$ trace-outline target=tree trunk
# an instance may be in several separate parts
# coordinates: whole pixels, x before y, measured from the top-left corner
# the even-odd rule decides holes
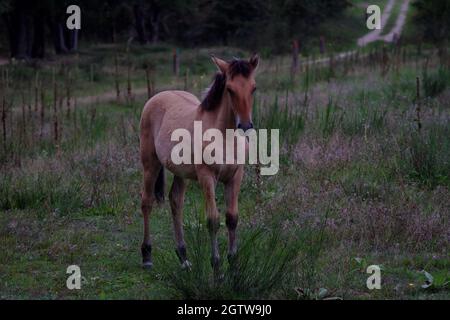
[[[70,52],[76,52],[78,49],[78,44],[79,30],[77,29],[73,29],[75,30],[69,30],[68,33],[68,39],[69,41],[68,48]]]
[[[5,25],[7,30],[11,57],[13,57],[15,56],[16,44],[15,45],[16,40],[13,26],[12,22],[13,20],[11,16],[12,15],[7,15],[5,14],[3,18],[4,18]]]
[[[27,25],[27,21],[25,13],[19,8],[15,8],[8,20],[8,25],[10,42],[11,56],[12,58],[21,59],[27,59],[28,46]]]
[[[147,16],[150,17],[151,37],[151,43],[156,44],[159,40],[161,20],[161,7],[154,1],[150,1],[149,11],[147,12]]]
[[[8,33],[11,57],[16,59],[43,58],[45,54],[45,12],[40,11],[32,12],[27,6],[28,2],[16,1],[12,11],[4,16]]]
[[[25,41],[26,53],[26,57],[28,58],[32,56],[32,49],[34,40],[34,36],[33,31],[34,31],[33,24],[33,18],[29,15],[25,14]]]
[[[159,14],[157,14],[151,19],[152,33],[152,43],[155,44],[159,41],[159,33],[160,21]]]
[[[45,19],[43,15],[43,12],[39,12],[34,18],[33,25],[33,30],[34,34],[33,35],[33,42],[31,50],[31,57],[36,58],[44,58],[45,54]]]
[[[112,26],[111,31],[110,38],[112,43],[115,43],[116,41],[116,30],[115,26]]]
[[[138,4],[135,4],[133,8],[134,12],[135,20],[135,26],[137,34],[137,37],[140,44],[145,44],[147,43],[147,39],[146,35],[145,28],[144,16],[142,10],[142,6]]]
[[[54,42],[55,52],[58,54],[64,54],[68,53],[68,50],[66,46],[64,34],[64,30],[62,25],[60,22],[56,22],[53,27],[54,31]]]

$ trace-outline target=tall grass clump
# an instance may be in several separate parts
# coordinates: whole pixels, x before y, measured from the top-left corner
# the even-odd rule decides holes
[[[368,103],[369,97],[364,90],[358,98],[358,105],[356,109],[345,110],[342,123],[342,132],[350,136],[357,135],[367,135],[368,132],[378,132],[384,129],[387,111],[386,109],[381,109],[378,105],[370,104]]]
[[[284,105],[281,104],[277,95],[276,94],[272,104],[266,109],[264,113],[256,108],[253,109],[256,111],[254,115],[257,128],[266,129],[280,129],[280,140],[288,146],[296,143],[304,130],[306,116],[304,112],[298,111],[296,106],[289,103],[288,98],[289,93],[286,90],[286,96]]]
[[[4,177],[0,183],[0,210],[12,210],[17,209],[21,210],[28,209],[35,209],[41,211],[52,210],[56,210],[62,213],[69,213],[83,206],[82,193],[82,187],[80,182],[74,179],[64,180],[56,174],[46,175],[38,173],[34,174],[15,176],[14,178],[10,175]]]
[[[320,299],[325,298],[327,290],[321,286],[321,273],[323,272],[320,259],[325,248],[328,235],[326,232],[327,223],[330,211],[326,209],[324,216],[320,217],[315,226],[310,226],[302,229],[300,236],[302,246],[300,252],[299,266],[297,270],[296,286],[295,289],[296,290],[298,299]]]
[[[431,98],[435,97],[444,91],[450,84],[450,70],[444,67],[440,67],[439,69],[434,71],[430,73],[430,72],[425,71],[423,77],[423,89],[425,97]]]
[[[331,136],[335,131],[338,125],[342,120],[342,113],[339,112],[340,109],[330,96],[327,106],[323,109],[317,111],[318,126],[322,135],[326,138]]]
[[[400,144],[401,150],[399,162],[401,170],[412,180],[424,186],[432,188],[441,185],[450,186],[450,162],[447,160],[450,159],[450,142],[448,138],[450,134],[449,128],[445,126],[436,126],[421,132],[409,133],[403,137]]]
[[[238,233],[239,239],[239,247],[237,255],[232,261],[222,260],[221,270],[223,274],[219,279],[214,276],[210,261],[210,243],[207,229],[197,225],[187,229],[188,257],[192,263],[191,271],[182,270],[175,254],[168,256],[161,257],[159,263],[163,272],[162,278],[168,284],[172,297],[178,299],[261,299],[282,298],[293,293],[296,259],[298,252],[297,242],[285,238],[279,230],[267,230],[262,228],[250,229],[241,228]],[[224,245],[221,249],[222,258],[226,257],[226,249]],[[225,239],[219,241],[225,245]]]
[[[382,92],[385,97],[391,102],[390,105],[395,108],[398,108],[405,104],[401,102],[408,102],[414,99],[416,95],[415,84],[416,75],[412,69],[403,69],[400,73],[396,73],[392,74],[388,80],[382,85]]]

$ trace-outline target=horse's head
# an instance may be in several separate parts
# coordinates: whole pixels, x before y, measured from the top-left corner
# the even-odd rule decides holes
[[[258,65],[259,59],[258,55],[255,54],[248,60],[235,59],[230,62],[223,60],[213,56],[212,59],[219,69],[220,73],[225,76],[225,88],[224,99],[229,99],[229,101],[234,113],[236,121],[236,127],[245,131],[249,129],[253,128],[252,118],[253,96],[256,90],[255,71]]]

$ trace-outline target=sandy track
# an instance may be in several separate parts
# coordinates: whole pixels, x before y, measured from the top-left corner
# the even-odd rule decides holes
[[[370,32],[364,36],[360,38],[359,38],[357,42],[358,46],[362,47],[372,42],[379,40],[382,33],[392,13],[392,10],[396,0],[389,0],[382,14],[381,19],[381,29],[376,29]]]
[[[401,7],[400,12],[395,25],[391,31],[381,39],[387,42],[392,42],[396,40],[396,37],[400,37],[398,36],[401,35],[403,28],[406,22],[407,15],[410,3],[410,0],[404,0]]]
[[[396,40],[401,34],[406,21],[407,14],[409,9],[410,0],[402,0],[403,2],[401,6],[400,12],[397,18],[395,25],[389,33],[383,36],[382,35],[384,32],[385,27],[392,13],[392,10],[395,2],[400,0],[389,0],[383,12],[381,19],[381,26],[382,26],[380,30],[374,30],[370,32],[364,36],[358,39],[357,44],[361,47],[368,45],[370,43],[381,40],[387,42],[392,42]]]

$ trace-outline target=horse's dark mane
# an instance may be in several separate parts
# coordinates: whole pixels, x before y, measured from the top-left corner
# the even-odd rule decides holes
[[[223,73],[219,72],[215,75],[215,76],[214,80],[211,86],[208,90],[206,94],[206,95],[201,103],[201,107],[205,110],[212,110],[214,109],[220,104],[225,86],[226,82],[226,77]]]
[[[213,110],[218,107],[221,101],[225,87],[226,81],[226,75],[220,72],[218,72],[215,76],[214,80],[200,106],[205,110]],[[241,75],[246,78],[250,76],[252,68],[249,62],[245,60],[235,59],[229,63],[228,73],[232,80],[236,75]]]

